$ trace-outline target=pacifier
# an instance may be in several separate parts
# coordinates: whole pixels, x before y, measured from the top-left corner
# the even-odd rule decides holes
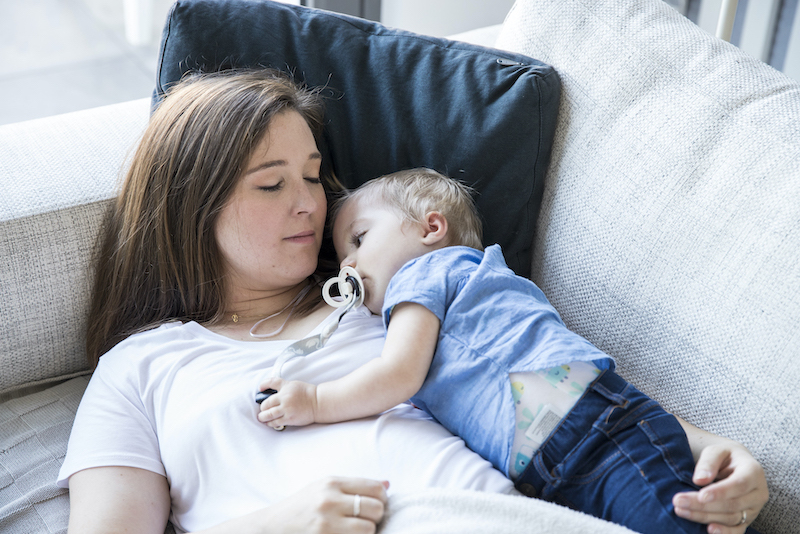
[[[347,306],[351,304],[350,308],[358,307],[364,302],[364,287],[362,279],[354,268],[347,266],[341,269],[338,276],[333,277],[326,281],[322,289],[323,298],[328,305],[337,308]],[[330,291],[334,283],[338,284],[339,295],[344,299],[336,302],[330,294]]]

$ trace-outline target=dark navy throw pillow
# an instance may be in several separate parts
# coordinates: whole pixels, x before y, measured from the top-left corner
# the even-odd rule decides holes
[[[175,2],[164,29],[154,102],[158,102],[166,89],[190,70],[214,71],[234,67],[270,67],[294,73],[295,79],[313,87],[326,86],[326,124],[321,151],[343,184],[351,188],[380,175],[415,167],[428,167],[467,183],[479,191],[475,202],[484,221],[484,243],[500,243],[510,267],[519,275],[530,276],[532,240],[553,139],[561,85],[553,68],[527,56],[388,28],[376,23],[330,12],[263,0],[187,0]]]

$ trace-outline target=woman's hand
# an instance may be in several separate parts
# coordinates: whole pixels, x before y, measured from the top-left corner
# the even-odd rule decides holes
[[[681,421],[696,457],[696,465],[693,478],[694,483],[702,487],[701,491],[680,493],[673,498],[676,515],[699,523],[708,524],[708,533],[713,534],[743,534],[748,526],[752,523],[768,500],[768,490],[764,470],[747,449],[739,443],[708,433]]]
[[[280,378],[271,378],[260,385],[260,392],[269,389],[273,389],[277,391],[262,402],[260,406],[261,410],[257,416],[259,421],[266,423],[271,427],[281,430],[286,426],[304,426],[315,422],[317,399],[315,385],[298,381],[287,381]]]
[[[387,499],[386,490],[390,483],[366,479],[338,477],[329,477],[310,484],[300,491],[266,508],[202,532],[206,534],[217,534],[232,532],[239,534],[249,533],[260,534],[373,534],[384,515]]]
[[[383,517],[387,500],[386,490],[389,483],[365,479],[347,478],[329,478],[314,483],[278,504],[279,512],[283,517],[272,524],[283,526],[277,532],[284,533],[337,533],[372,534]]]

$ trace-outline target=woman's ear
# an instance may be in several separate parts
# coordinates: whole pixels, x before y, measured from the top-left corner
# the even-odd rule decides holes
[[[432,211],[425,214],[424,227],[423,244],[428,245],[435,245],[441,243],[447,235],[448,229],[447,221],[443,214],[437,211]]]

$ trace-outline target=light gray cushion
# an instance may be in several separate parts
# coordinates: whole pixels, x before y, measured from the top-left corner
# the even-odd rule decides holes
[[[563,316],[568,325],[617,358],[620,373],[675,412],[698,426],[743,442],[766,467],[772,498],[754,526],[769,534],[800,532],[800,268],[800,84],[705,33],[660,0],[518,0],[503,26],[497,46],[545,60],[559,71],[563,85],[559,122],[535,240],[533,277]]]
[[[89,376],[82,376],[65,382],[37,393],[10,400],[0,405],[0,531],[16,534],[62,534],[67,532],[69,517],[69,495],[67,490],[56,486],[56,479],[67,450],[67,445],[73,421],[81,398],[89,382]],[[172,525],[168,524],[164,534],[175,534]]]
[[[88,270],[98,228],[108,202],[114,196],[122,165],[146,125],[149,115],[149,100],[142,100],[0,127],[0,259],[0,317],[0,393],[35,384],[67,378],[87,371],[83,337],[90,282]]]
[[[0,404],[0,531],[19,533],[66,533],[69,514],[69,499],[67,490],[59,488],[54,484],[65,455],[73,419],[82,395],[88,383],[88,377],[79,377],[44,391]]]

